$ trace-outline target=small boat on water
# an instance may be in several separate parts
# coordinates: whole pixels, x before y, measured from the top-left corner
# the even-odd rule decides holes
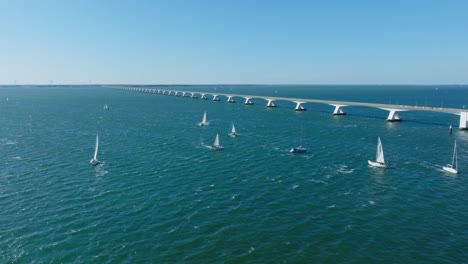
[[[306,149],[308,148],[302,147],[303,141],[303,132],[301,128],[301,141],[299,146],[291,148],[290,151],[290,153],[304,153],[308,150]]]
[[[291,148],[290,151],[292,153],[305,153],[307,150],[307,148],[305,148],[300,145],[301,146]]]
[[[211,150],[223,150],[224,148],[224,147],[220,145],[219,140],[219,134],[217,134],[215,138],[215,140],[212,146],[211,145]]]
[[[229,136],[234,137],[238,136],[237,135],[236,130],[234,124],[232,124],[231,133],[229,133]]]
[[[384,154],[382,144],[379,136],[378,139],[377,149],[376,156],[376,161],[374,161],[368,160],[368,164],[373,167],[386,168],[387,166],[384,159]]]
[[[107,104],[105,104],[103,108],[105,110],[109,110],[109,108]]]
[[[101,163],[101,162],[97,160],[97,155],[99,146],[99,142],[98,133],[96,136],[96,141],[94,155],[92,159],[91,159],[89,163],[94,166],[95,166]]]
[[[448,172],[450,173],[457,174],[458,172],[458,166],[457,149],[457,145],[455,140],[454,146],[454,150],[453,154],[452,163],[445,166],[443,166],[443,170]]]
[[[203,115],[202,121],[197,124],[200,126],[206,126],[208,125],[206,111],[205,111]]]

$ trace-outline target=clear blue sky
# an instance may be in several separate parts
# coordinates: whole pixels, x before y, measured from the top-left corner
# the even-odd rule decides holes
[[[308,1],[200,0],[133,1],[109,0],[0,0],[0,84],[76,84],[99,83],[166,84],[238,84],[247,83],[270,84],[468,84],[468,0],[417,1],[339,0]]]

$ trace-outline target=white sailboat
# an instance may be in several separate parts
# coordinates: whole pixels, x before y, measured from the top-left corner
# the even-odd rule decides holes
[[[206,111],[205,111],[201,122],[197,124],[200,126],[204,126],[208,125],[206,114]]]
[[[292,153],[304,153],[308,150],[306,149],[308,148],[302,147],[303,141],[303,131],[301,128],[301,141],[299,146],[291,148],[290,151]]]
[[[456,146],[457,146],[456,142],[455,140],[453,156],[452,160],[452,164],[448,164],[445,166],[443,166],[443,170],[451,173],[456,174],[458,173],[458,163]]]
[[[212,146],[211,147],[212,150],[223,150],[224,148],[224,147],[220,145],[219,140],[219,134],[217,134],[215,138],[215,140]]]
[[[91,163],[94,167],[95,166],[101,163],[101,162],[97,160],[97,156],[99,144],[99,142],[98,133],[96,136],[96,142],[94,154],[93,158],[90,161],[90,165]]]
[[[109,108],[107,104],[105,104],[103,108],[104,110],[108,110]]]
[[[231,133],[229,133],[229,136],[234,137],[238,136],[237,135],[236,130],[234,124],[232,124]]]
[[[373,167],[375,167],[386,168],[387,166],[384,159],[384,154],[382,144],[379,136],[378,139],[377,149],[376,156],[376,160],[375,162],[370,160],[368,160],[368,164]]]

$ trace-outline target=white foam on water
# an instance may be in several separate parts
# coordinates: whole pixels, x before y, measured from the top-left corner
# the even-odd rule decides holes
[[[254,250],[255,252],[255,248],[254,247],[250,247],[249,251],[248,252],[250,255]]]
[[[354,172],[354,169],[348,169],[348,166],[346,165],[340,165],[340,169],[337,170],[338,173],[345,174],[350,174]]]
[[[312,179],[308,180],[314,183],[327,184],[329,184],[327,182],[319,180]]]

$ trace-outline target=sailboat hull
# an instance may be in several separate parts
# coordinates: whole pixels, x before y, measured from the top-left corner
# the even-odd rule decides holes
[[[385,168],[388,166],[384,163],[376,162],[369,160],[368,159],[368,164],[373,167]]]
[[[443,166],[443,170],[450,173],[456,174],[459,172],[451,166],[449,165],[446,166]]]
[[[213,147],[212,145],[210,149],[212,150],[216,150],[214,151],[219,150],[224,150],[224,147],[219,145],[213,145]]]
[[[95,159],[91,159],[89,163],[93,166],[95,166],[99,164],[101,164],[101,162]]]
[[[308,150],[306,148],[300,147],[292,147],[294,148],[290,149],[290,152],[293,153],[304,153]]]

